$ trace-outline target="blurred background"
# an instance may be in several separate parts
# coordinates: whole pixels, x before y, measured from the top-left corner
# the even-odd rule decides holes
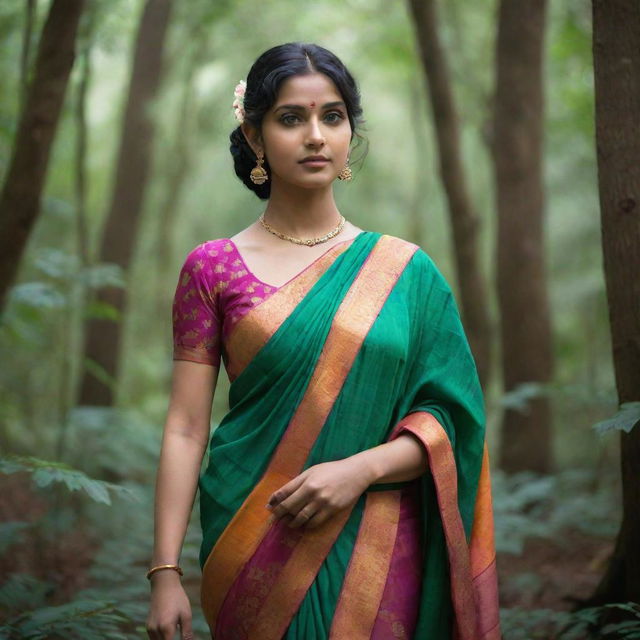
[[[0,207],[3,261],[0,342],[0,563],[0,638],[143,638],[148,601],[147,571],[152,545],[153,486],[172,370],[171,302],[186,254],[203,241],[233,235],[256,219],[266,206],[236,179],[227,138],[234,127],[233,89],[262,51],[286,41],[314,42],[330,49],[344,61],[360,85],[369,146],[365,160],[353,164],[354,180],[334,185],[339,210],[356,225],[416,242],[432,257],[454,289],[485,389],[493,481],[503,637],[507,639],[609,637],[587,635],[604,602],[628,601],[626,596],[590,602],[609,566],[622,516],[620,460],[618,409],[602,251],[595,134],[591,4],[585,0],[508,2],[365,0],[270,1],[150,0],[4,0],[0,5],[0,172],[4,186]],[[199,607],[199,528],[196,502],[182,557],[198,637],[207,637]],[[213,428],[227,410],[228,379],[221,373],[214,401]]]

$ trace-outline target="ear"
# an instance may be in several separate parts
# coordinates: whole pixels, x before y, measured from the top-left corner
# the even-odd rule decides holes
[[[259,150],[264,151],[262,139],[256,128],[247,122],[243,122],[240,126],[242,132],[249,145],[252,149],[257,156]]]

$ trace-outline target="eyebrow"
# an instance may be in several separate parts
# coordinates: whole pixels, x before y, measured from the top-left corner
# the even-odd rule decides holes
[[[277,111],[282,109],[286,109],[302,111],[306,111],[306,107],[301,105],[291,104],[287,104],[279,106],[274,110]],[[345,106],[345,103],[341,101],[332,102],[326,103],[321,107],[324,109],[331,107],[340,106]]]

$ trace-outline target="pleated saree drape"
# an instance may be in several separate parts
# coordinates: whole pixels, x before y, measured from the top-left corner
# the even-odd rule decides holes
[[[238,321],[226,345],[228,369],[234,374],[229,396],[230,409],[211,438],[209,463],[199,482],[203,540],[200,559],[203,570],[201,603],[215,640],[407,638],[481,640],[499,638],[498,614],[488,460],[485,445],[483,401],[476,370],[450,289],[431,259],[418,246],[395,237],[367,231],[335,247]],[[339,513],[316,529],[290,529],[282,521],[274,523],[266,505],[269,495],[311,465],[345,458],[398,436],[409,430],[426,446],[430,469],[414,482],[371,485],[352,508]]]

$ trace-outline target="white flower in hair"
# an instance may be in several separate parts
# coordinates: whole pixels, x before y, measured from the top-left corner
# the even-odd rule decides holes
[[[240,80],[236,87],[235,86],[234,95],[235,99],[232,105],[233,106],[236,119],[243,124],[245,115],[244,104],[244,97],[246,89],[246,81]]]

